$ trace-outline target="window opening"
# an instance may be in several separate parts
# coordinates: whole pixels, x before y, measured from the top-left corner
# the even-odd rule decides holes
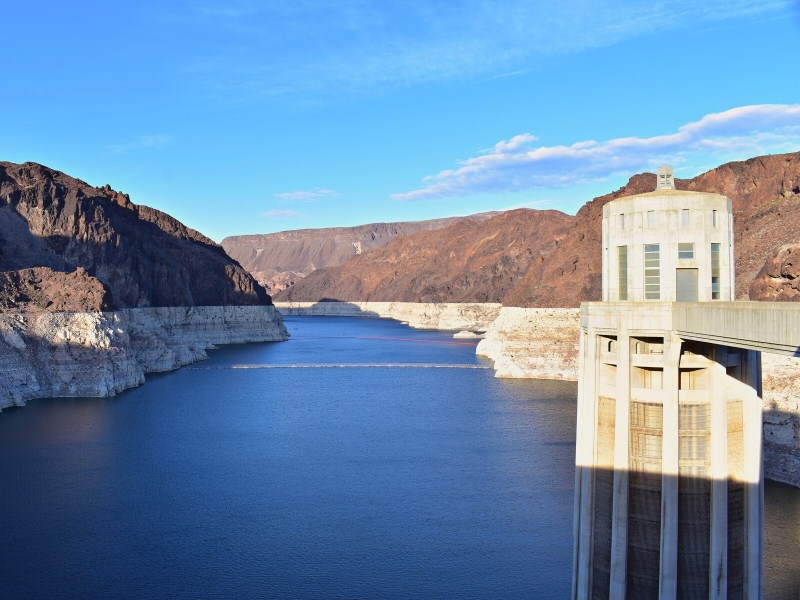
[[[682,225],[683,227],[689,226],[689,209],[682,209],[681,213]]]
[[[717,210],[712,210],[712,227],[716,228],[717,226]]]
[[[620,229],[623,230],[625,229],[625,214],[621,214],[619,215]]]
[[[694,243],[678,243],[678,249],[679,259],[694,259]]]
[[[660,300],[660,246],[657,244],[648,244],[644,246],[645,252],[645,300]]]
[[[648,228],[655,228],[656,226],[655,211],[647,211],[647,216]]]
[[[628,299],[628,288],[627,281],[628,275],[627,246],[618,246],[618,276],[619,300],[623,301]]]
[[[720,266],[720,248],[721,244],[717,243],[711,243],[711,272],[712,294],[712,300],[717,300],[721,299],[721,289]]]

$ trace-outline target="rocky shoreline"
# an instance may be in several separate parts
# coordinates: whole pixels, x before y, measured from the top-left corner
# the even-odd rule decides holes
[[[24,405],[27,400],[45,397],[107,397],[144,383],[146,373],[172,370],[207,357],[206,350],[221,344],[286,340],[290,336],[274,306],[204,306],[196,307],[134,308],[105,312],[40,312],[8,313],[0,315],[0,393],[0,408]]]
[[[413,328],[479,332],[484,332],[491,326],[501,311],[501,305],[497,303],[422,303],[400,302],[357,302],[323,301],[321,302],[274,302],[275,307],[284,315],[370,317],[390,318],[407,324]]]

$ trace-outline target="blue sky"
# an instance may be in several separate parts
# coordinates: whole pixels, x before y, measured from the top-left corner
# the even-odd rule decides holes
[[[227,235],[429,218],[524,206],[575,212],[586,200],[621,186],[630,175],[670,162],[679,176],[690,177],[726,161],[800,149],[800,82],[796,73],[800,46],[800,3],[793,1],[634,2],[566,0],[557,3],[525,1],[372,2],[368,0],[297,0],[290,2],[33,2],[5,6],[0,27],[5,82],[0,100],[0,160],[40,162],[98,186],[108,184],[131,195],[132,201],[159,208],[218,241]]]

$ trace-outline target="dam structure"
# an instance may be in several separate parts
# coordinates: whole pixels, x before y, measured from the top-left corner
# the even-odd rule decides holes
[[[762,455],[761,350],[796,356],[800,345],[800,306],[734,301],[733,213],[730,198],[716,194],[675,190],[672,168],[660,167],[656,191],[612,201],[604,205],[602,225],[603,279],[602,302],[582,303],[581,310],[574,530],[573,599],[637,598],[682,599],[762,598],[764,502]]]

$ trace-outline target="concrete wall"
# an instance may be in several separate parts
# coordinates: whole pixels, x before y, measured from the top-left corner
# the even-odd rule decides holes
[[[660,244],[661,301],[675,301],[675,272],[677,268],[698,268],[698,301],[711,301],[711,243],[721,243],[721,300],[732,300],[735,287],[735,278],[733,266],[733,223],[731,202],[727,197],[715,194],[669,190],[661,190],[656,192],[620,199],[607,203],[603,208],[603,301],[619,301],[617,248],[625,245],[628,249],[628,300],[636,302],[644,301],[644,244]],[[695,259],[678,259],[678,243],[694,243]],[[682,212],[685,208],[689,210],[689,225],[682,225]],[[655,216],[655,227],[648,226],[648,214],[652,210]],[[717,227],[712,224],[712,213],[716,210]],[[624,229],[620,216],[624,214]]]

